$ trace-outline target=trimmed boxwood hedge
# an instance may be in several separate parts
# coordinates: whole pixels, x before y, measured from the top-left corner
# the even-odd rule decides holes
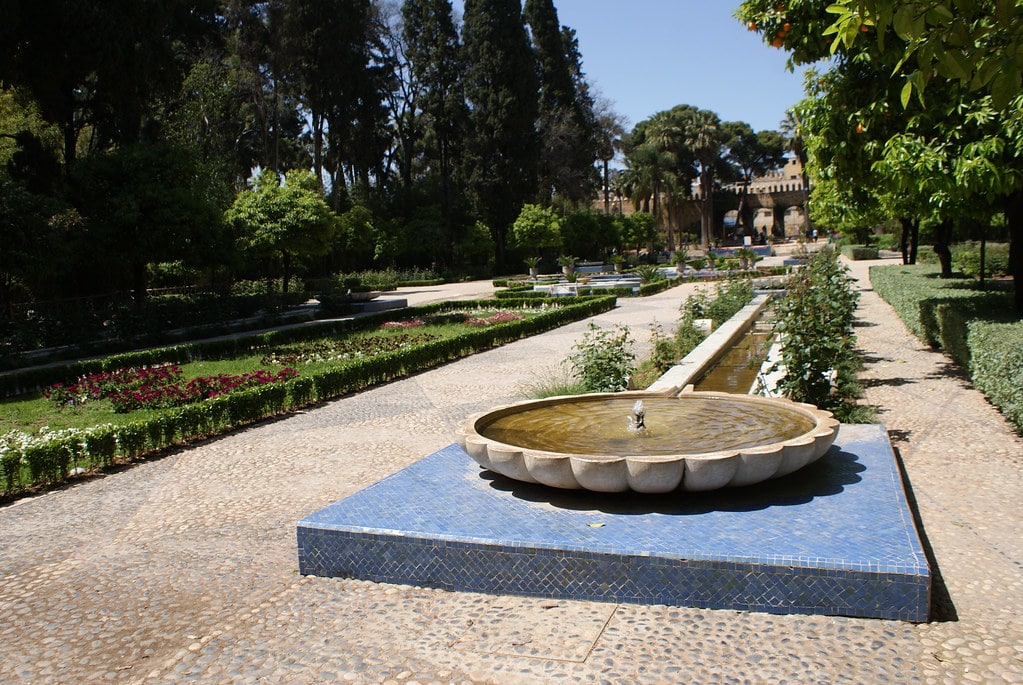
[[[1005,323],[995,323],[987,321],[973,320],[968,323],[968,337],[972,351],[969,369],[972,382],[1007,419],[1017,432],[1023,434],[1023,343],[1023,322]]]
[[[857,245],[843,245],[840,249],[841,254],[848,259],[853,260],[873,260],[878,258],[878,248],[873,246]]]
[[[73,468],[100,468],[216,434],[430,368],[437,365],[613,309],[617,298],[605,296],[562,299],[548,310],[534,316],[473,330],[451,339],[429,342],[411,349],[353,360],[319,373],[216,397],[199,403],[168,409],[152,420],[131,422],[120,426],[104,425],[81,431],[64,431],[32,440],[20,449],[0,441],[0,473],[3,489],[0,494],[13,494],[31,487],[64,481]],[[281,343],[320,337],[337,331],[337,323],[292,330],[281,330],[237,340],[164,348],[69,365],[62,370],[45,370],[60,377],[131,365],[176,362],[246,351],[252,344]],[[400,317],[424,316],[444,310],[493,306],[493,300],[440,303],[401,311]],[[373,316],[343,323],[346,330],[376,326],[384,320],[399,318],[391,311],[388,317]],[[10,388],[39,380],[44,375],[42,371],[18,382],[8,380]],[[536,303],[525,299],[502,302],[502,306],[529,307]]]
[[[1000,410],[1017,432],[1023,433],[1023,325],[1013,313],[1012,294],[1004,290],[978,290],[974,279],[939,279],[939,268],[933,265],[899,266],[871,266],[870,278],[875,291],[892,306],[905,324],[923,342],[944,352],[969,374],[972,383]]]

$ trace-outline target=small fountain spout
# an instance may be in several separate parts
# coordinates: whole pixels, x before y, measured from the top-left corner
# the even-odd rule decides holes
[[[639,431],[645,429],[645,410],[642,400],[637,400],[633,406],[632,415],[629,419],[629,429],[632,431]]]

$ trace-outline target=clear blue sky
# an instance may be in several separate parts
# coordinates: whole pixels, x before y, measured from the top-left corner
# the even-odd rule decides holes
[[[553,0],[561,23],[575,29],[588,82],[613,104],[613,109],[627,119],[629,128],[657,112],[681,103],[716,112],[723,121],[745,121],[755,130],[778,129],[786,110],[803,98],[802,75],[785,70],[786,52],[766,46],[758,36],[732,17],[740,0]],[[453,0],[457,14],[462,14],[462,0]]]

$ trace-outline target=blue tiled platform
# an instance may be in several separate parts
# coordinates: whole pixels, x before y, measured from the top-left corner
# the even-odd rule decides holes
[[[516,483],[481,469],[454,444],[375,484],[300,521],[297,530],[300,573],[500,594],[787,613],[807,613],[927,621],[931,576],[900,479],[900,471],[882,425],[843,425],[831,451],[821,460],[788,477],[745,488],[671,496],[597,495]]]

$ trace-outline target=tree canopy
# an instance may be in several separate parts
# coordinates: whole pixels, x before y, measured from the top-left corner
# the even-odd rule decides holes
[[[904,241],[914,241],[921,222],[935,226],[935,246],[947,275],[951,270],[948,244],[955,221],[989,219],[996,210],[1004,213],[1009,229],[1017,309],[1023,313],[1023,150],[1020,80],[1021,5],[994,0],[889,2],[884,0],[844,0],[831,4],[810,0],[793,0],[787,4],[747,0],[736,14],[773,46],[788,50],[793,63],[807,63],[830,56],[832,60],[825,74],[810,74],[808,99],[798,106],[814,188],[812,207],[824,221],[851,220],[862,225],[871,217],[888,216],[903,224],[904,255],[910,260],[913,250]]]

